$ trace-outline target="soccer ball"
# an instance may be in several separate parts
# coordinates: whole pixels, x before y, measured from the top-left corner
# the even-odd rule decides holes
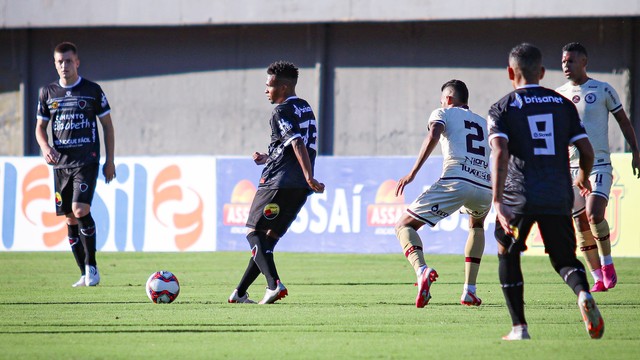
[[[149,299],[155,303],[171,303],[178,297],[180,289],[179,281],[175,275],[168,271],[157,271],[149,277],[146,283],[146,292]]]

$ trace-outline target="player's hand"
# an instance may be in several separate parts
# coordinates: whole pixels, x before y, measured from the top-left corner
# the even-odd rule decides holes
[[[410,183],[414,180],[414,176],[410,174],[405,176],[398,180],[396,187],[395,193],[396,197],[397,197],[403,194],[405,186]]]
[[[640,156],[638,152],[634,152],[633,154],[632,152],[632,163],[633,175],[637,177],[638,178],[640,178]]]
[[[513,227],[510,225],[510,221],[515,217],[511,208],[511,207],[502,203],[494,202],[494,206],[496,210],[498,220],[505,233],[506,234],[513,237],[514,235]]]
[[[264,153],[262,153],[254,152],[254,154],[252,156],[253,159],[256,164],[259,165],[265,164],[268,158],[268,155]]]
[[[579,190],[579,192],[582,197],[586,197],[588,195],[592,192],[592,188],[589,179],[579,174],[576,178],[574,184]]]
[[[307,182],[311,188],[315,193],[323,193],[325,189],[325,185],[324,184],[319,182],[313,178],[312,178],[308,180],[307,181]]]
[[[102,169],[103,174],[105,178],[105,181],[107,184],[113,180],[116,176],[115,166],[114,162],[109,161],[111,162],[105,162]]]
[[[59,152],[58,152],[53,148],[49,148],[48,150],[43,152],[43,156],[45,159],[46,163],[50,165],[54,165],[57,164],[60,159],[61,155]]]

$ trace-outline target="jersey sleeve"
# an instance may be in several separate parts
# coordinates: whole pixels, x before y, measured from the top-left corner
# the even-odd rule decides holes
[[[509,139],[509,129],[508,124],[506,120],[506,112],[502,109],[505,108],[501,105],[503,101],[502,100],[492,105],[489,111],[487,118],[487,125],[489,133],[489,142],[496,137],[501,137]]]
[[[622,104],[616,91],[612,86],[607,83],[604,83],[605,100],[607,109],[612,113],[615,113],[619,111],[623,108]]]
[[[37,109],[36,118],[39,120],[47,121],[50,120],[51,115],[47,104],[47,97],[46,95],[47,93],[45,88],[41,88],[39,93]]]
[[[442,125],[446,128],[446,118],[445,109],[441,108],[432,111],[428,120],[427,128],[429,129],[432,123],[437,123]]]
[[[110,105],[104,92],[103,91],[100,86],[97,86],[98,95],[97,99],[100,99],[95,106],[96,110],[96,113],[98,117],[102,117],[110,113],[111,110]]]
[[[271,125],[278,137],[284,145],[284,146],[288,146],[295,138],[301,137],[299,125],[296,121],[292,121],[294,115],[287,115],[287,113],[280,108],[276,108],[272,114]]]

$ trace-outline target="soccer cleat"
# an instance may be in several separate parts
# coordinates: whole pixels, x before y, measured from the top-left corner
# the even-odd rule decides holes
[[[482,304],[482,300],[478,297],[477,298],[476,294],[469,291],[464,291],[461,297],[461,303],[462,305],[471,306],[479,306]]]
[[[82,287],[86,286],[85,281],[85,275],[82,275],[78,281],[71,286],[74,287]]]
[[[277,285],[276,289],[272,290],[267,288],[263,299],[258,304],[271,304],[278,300],[282,299],[288,295],[288,291],[284,285],[277,279]]]
[[[255,304],[256,302],[250,299],[249,298],[249,294],[247,293],[243,296],[242,297],[238,296],[238,291],[236,288],[230,296],[229,295],[228,303],[240,303]]]
[[[99,284],[100,280],[100,276],[97,267],[86,265],[85,268],[85,286],[95,286]]]
[[[592,339],[598,339],[602,337],[604,333],[604,322],[602,317],[591,294],[584,291],[581,291],[578,297],[578,303],[587,331]]]
[[[530,340],[531,338],[528,332],[527,326],[526,324],[524,325],[515,325],[513,326],[511,332],[501,338],[504,340],[510,341],[519,340]]]
[[[590,291],[591,292],[602,292],[607,291],[607,289],[602,280],[597,280],[594,284]]]
[[[436,279],[438,276],[437,272],[431,268],[425,268],[418,278],[418,293],[416,299],[416,308],[422,308],[426,306],[431,298],[430,291],[431,284],[436,281]]]
[[[602,266],[603,280],[604,285],[606,289],[610,289],[616,286],[617,282],[617,277],[615,269],[613,262],[612,264],[604,265]]]

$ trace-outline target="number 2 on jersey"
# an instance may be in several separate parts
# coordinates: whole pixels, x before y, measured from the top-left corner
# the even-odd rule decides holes
[[[485,138],[483,128],[479,124],[465,119],[464,124],[465,128],[470,130],[475,129],[475,133],[469,133],[466,137],[467,152],[482,156],[485,156],[485,152],[486,150],[484,146],[476,146],[473,141],[481,143]]]

